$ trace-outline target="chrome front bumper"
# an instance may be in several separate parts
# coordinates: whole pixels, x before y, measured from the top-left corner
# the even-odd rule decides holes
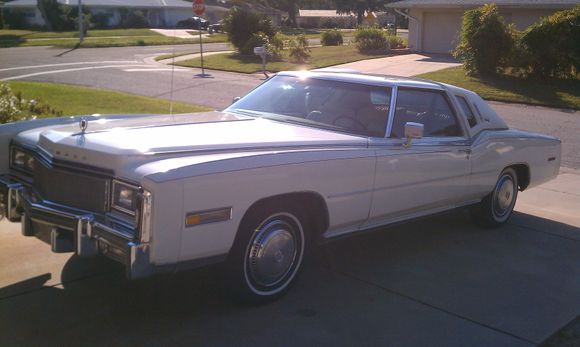
[[[125,265],[127,277],[133,279],[146,277],[154,273],[149,258],[149,244],[138,242],[133,234],[114,224],[96,220],[100,217],[63,206],[55,205],[45,201],[39,200],[30,194],[26,183],[17,180],[9,176],[4,175],[0,177],[0,213],[12,222],[21,222],[23,236],[34,236],[35,232],[31,222],[50,227],[50,241],[52,252],[60,252],[73,251],[79,256],[84,257],[95,256],[100,254],[117,261]]]

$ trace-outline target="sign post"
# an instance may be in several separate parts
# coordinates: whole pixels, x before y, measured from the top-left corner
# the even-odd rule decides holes
[[[78,0],[78,17],[79,35],[79,39],[80,43],[82,43],[84,39],[83,17],[82,8],[82,0]]]
[[[263,46],[255,47],[254,48],[254,54],[255,54],[261,57],[262,61],[262,71],[266,78],[269,78],[268,74],[266,72],[266,60],[268,52],[264,44]]]
[[[199,34],[200,53],[201,61],[202,76],[205,76],[204,66],[203,55],[202,32],[202,28],[201,17],[204,13],[205,11],[205,7],[204,0],[194,0],[193,3],[192,8],[193,6],[193,11],[200,19],[198,24]]]

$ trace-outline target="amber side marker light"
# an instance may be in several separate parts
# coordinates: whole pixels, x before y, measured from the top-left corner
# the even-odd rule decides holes
[[[185,227],[192,227],[205,224],[227,221],[231,219],[232,210],[231,206],[227,208],[222,208],[216,209],[197,212],[191,212],[186,215],[185,222]]]

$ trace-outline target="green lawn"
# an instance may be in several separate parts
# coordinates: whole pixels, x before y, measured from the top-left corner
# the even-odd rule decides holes
[[[580,109],[580,80],[544,80],[524,79],[512,76],[504,75],[483,78],[466,76],[462,67],[456,67],[419,75],[417,77],[443,82],[474,91],[485,99],[514,103],[519,103],[576,109]]]
[[[158,61],[168,59],[173,57],[174,58],[186,55],[195,54],[200,52],[187,51],[189,52],[181,52],[173,54],[165,54],[155,57],[155,61]]]
[[[266,70],[274,72],[288,70],[312,69],[326,67],[356,61],[368,59],[384,57],[385,55],[362,54],[353,46],[346,46],[335,46],[317,47],[311,48],[311,56],[309,60],[306,64],[298,64],[290,62],[285,55],[282,61],[270,62],[267,63]],[[261,61],[259,57],[255,56],[244,56],[234,53],[220,54],[204,57],[204,67],[208,69],[247,73],[253,73],[261,71]],[[201,63],[199,58],[175,63],[177,65],[187,67],[200,67]]]
[[[23,98],[37,100],[48,104],[53,108],[62,112],[62,116],[89,114],[113,114],[126,113],[130,114],[153,113],[169,113],[169,100],[144,97],[130,94],[90,88],[59,84],[32,82],[19,82],[9,82],[9,86],[13,91],[22,93]],[[173,102],[173,109],[174,113],[200,112],[212,110],[210,108],[182,103]]]
[[[107,47],[130,46],[160,45],[181,44],[198,43],[199,39],[196,37],[189,39],[182,39],[165,36],[147,29],[107,29],[105,30],[89,30],[85,39],[80,47]],[[0,30],[0,47],[33,46],[55,46],[65,48],[70,48],[77,47],[78,43],[78,32],[51,32],[20,30]],[[226,42],[227,38],[225,34],[215,34],[203,39],[203,43],[220,42]]]

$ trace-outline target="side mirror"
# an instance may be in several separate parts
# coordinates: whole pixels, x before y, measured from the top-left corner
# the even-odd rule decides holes
[[[412,139],[419,139],[423,137],[424,129],[424,125],[420,123],[410,122],[406,122],[404,127],[404,131],[405,141],[403,144],[403,148],[407,148],[411,147],[412,141]]]
[[[240,100],[242,98],[240,97],[234,97],[232,101],[232,104]]]

